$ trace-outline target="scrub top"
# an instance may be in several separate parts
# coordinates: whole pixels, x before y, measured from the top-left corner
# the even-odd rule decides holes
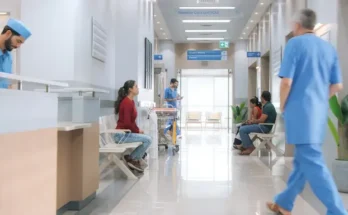
[[[267,118],[264,123],[268,123],[273,124],[275,123],[277,117],[277,113],[275,108],[273,104],[271,102],[267,102],[263,107],[262,112],[263,114],[267,115]],[[269,130],[270,131],[272,130],[273,126],[271,125],[265,125]]]
[[[3,53],[0,49],[0,72],[8,73],[11,74],[12,72],[12,56],[10,52],[7,52]],[[6,88],[6,90],[9,86],[9,81],[8,79],[4,79],[0,78],[0,88]]]
[[[326,132],[329,106],[328,102],[329,98],[329,88],[331,84],[341,83],[342,81],[340,68],[336,51],[332,45],[313,34],[307,34],[295,37],[290,40],[285,48],[284,56],[279,75],[279,77],[292,79],[292,86],[286,103],[284,109],[284,115],[287,143],[292,144],[322,144],[324,140]]]
[[[165,91],[165,93],[164,98],[167,99],[172,99],[177,98],[177,92],[174,88],[174,90],[170,88],[166,88]],[[177,102],[176,100],[174,101],[167,101],[168,107],[171,108],[177,108]]]

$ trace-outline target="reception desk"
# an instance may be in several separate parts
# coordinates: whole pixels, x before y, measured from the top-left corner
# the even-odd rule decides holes
[[[1,104],[0,119],[0,143],[1,147],[0,154],[0,214],[9,215],[52,215],[56,213],[57,190],[57,163],[58,141],[57,116],[58,100],[57,95],[45,93],[13,90],[0,89],[0,98]]]
[[[80,210],[93,200],[96,195],[96,191],[99,186],[99,123],[59,123],[58,128],[58,151],[57,174],[57,206],[58,214],[60,214],[67,210]]]

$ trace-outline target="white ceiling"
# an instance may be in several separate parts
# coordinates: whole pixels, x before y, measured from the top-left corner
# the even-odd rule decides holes
[[[175,43],[196,42],[204,42],[206,38],[223,38],[223,40],[234,41],[241,38],[241,36],[251,17],[258,16],[254,14],[256,12],[262,1],[261,9],[268,6],[271,0],[157,0],[154,6],[154,12],[157,17],[154,17],[155,31],[159,39],[172,39]],[[183,10],[179,9],[179,7],[235,7],[235,9],[229,10],[214,9],[206,10],[193,10],[195,9]],[[183,20],[232,20],[227,23],[183,23]],[[184,31],[186,30],[227,30],[226,32],[204,33],[189,33]],[[188,41],[187,38],[204,38],[200,41]],[[206,13],[203,15],[192,14],[192,12],[196,13],[198,11]],[[260,11],[260,15],[264,13],[264,11]],[[253,22],[257,23],[257,17]],[[253,26],[248,27],[253,29]]]

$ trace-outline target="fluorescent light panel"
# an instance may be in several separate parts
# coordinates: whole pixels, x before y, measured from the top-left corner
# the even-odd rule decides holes
[[[190,33],[223,33],[228,31],[226,30],[185,30],[185,32]]]
[[[231,22],[231,20],[183,20],[183,23],[227,23]]]
[[[224,38],[187,38],[187,40],[224,40]]]
[[[179,9],[184,10],[212,10],[216,9],[223,10],[231,10],[236,8],[234,7],[179,7]]]

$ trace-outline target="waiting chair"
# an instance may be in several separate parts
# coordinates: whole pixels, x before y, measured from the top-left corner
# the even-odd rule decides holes
[[[114,120],[115,122],[115,118],[112,114],[112,116],[108,116],[100,117],[99,122],[100,120],[100,147],[99,152],[102,153],[107,154],[107,161],[100,165],[100,172],[103,172],[111,163],[115,163],[127,177],[129,179],[134,180],[139,179],[126,165],[121,159],[123,155],[128,151],[132,151],[143,143],[138,142],[123,144],[117,144],[114,142],[113,135],[117,133],[123,133],[130,132],[130,130],[116,129],[116,123],[113,125],[111,125]]]
[[[205,127],[206,129],[206,125],[209,124],[213,124],[215,128],[215,124],[216,124],[220,125],[219,129],[220,128],[222,127],[222,122],[221,117],[222,119],[222,113],[220,112],[207,112],[206,114]]]
[[[203,126],[202,115],[202,113],[200,112],[187,112],[186,114],[186,118],[185,125],[187,130],[188,128],[188,124],[200,124],[201,126],[201,130]]]
[[[268,133],[251,133],[250,136],[251,136],[253,141],[257,139],[261,140],[260,141],[260,143],[256,148],[250,155],[251,156],[257,156],[258,150],[259,152],[261,148],[265,147],[271,149],[275,152],[277,156],[283,156],[284,154],[273,144],[272,139],[273,138],[277,136],[277,134],[275,134],[277,122],[277,119],[276,122],[274,124],[270,123],[262,123],[259,125],[271,125],[273,126],[271,131]]]

